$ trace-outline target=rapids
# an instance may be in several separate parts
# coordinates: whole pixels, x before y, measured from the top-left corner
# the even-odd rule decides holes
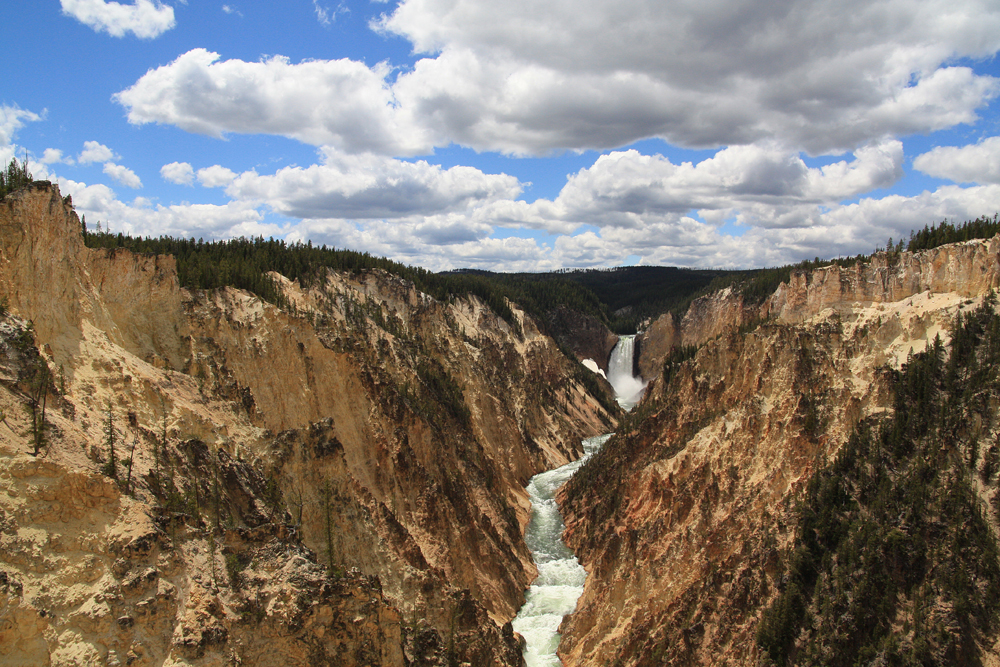
[[[561,536],[565,526],[555,501],[556,492],[611,435],[607,434],[584,440],[584,455],[576,461],[532,477],[527,488],[532,504],[532,516],[524,537],[540,573],[526,594],[526,600],[513,622],[513,628],[526,639],[524,657],[528,667],[558,666],[562,664],[555,653],[561,637],[558,628],[564,616],[573,612],[584,587],[586,572],[573,553],[562,543]]]
[[[558,630],[563,617],[573,612],[584,587],[586,572],[573,553],[562,543],[561,536],[565,526],[555,501],[555,493],[612,434],[607,434],[583,440],[584,454],[580,459],[555,469],[538,474],[531,478],[527,487],[532,506],[532,515],[524,537],[540,573],[526,593],[526,600],[513,621],[513,628],[525,638],[524,656],[527,667],[554,667],[562,664],[556,653],[561,637]],[[633,377],[634,336],[622,336],[612,352],[608,365],[608,379],[614,388],[618,403],[628,411],[641,400],[646,387],[640,378]]]

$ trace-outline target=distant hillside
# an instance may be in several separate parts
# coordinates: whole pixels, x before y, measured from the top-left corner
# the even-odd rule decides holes
[[[275,271],[305,286],[312,284],[325,269],[353,272],[382,269],[412,282],[422,291],[442,300],[473,293],[511,324],[517,324],[505,300],[512,301],[543,323],[548,313],[559,307],[566,307],[592,317],[619,334],[633,333],[641,321],[682,304],[720,278],[747,275],[743,273],[660,267],[621,267],[613,269],[510,274],[471,270],[436,273],[362,252],[261,238],[209,241],[190,239],[133,237],[127,234],[83,231],[86,245],[93,248],[124,249],[143,254],[168,254],[176,257],[179,280],[184,287],[210,289],[228,285],[248,290],[269,301],[280,305],[280,293],[266,273]]]
[[[565,294],[575,292],[591,295],[601,306],[596,312],[589,312],[570,302],[552,303],[550,299],[538,304],[545,312],[559,305],[565,305],[589,314],[600,314],[602,320],[617,334],[633,334],[642,321],[687,304],[693,295],[701,293],[715,281],[744,275],[748,272],[707,270],[654,266],[630,266],[607,269],[566,270],[547,273],[495,273],[486,271],[466,270],[457,273],[483,276],[500,284],[517,288],[535,298],[548,293]]]

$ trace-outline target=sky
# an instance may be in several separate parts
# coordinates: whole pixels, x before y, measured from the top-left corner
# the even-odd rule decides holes
[[[435,270],[466,268],[529,272],[642,264],[710,268],[752,268],[865,253],[942,219],[957,222],[1000,212],[1000,6],[997,0],[507,0],[286,0],[282,2],[195,0],[34,0],[7,4],[0,30],[5,52],[0,87],[0,161],[27,157],[32,175],[57,182],[90,226],[138,235],[217,239],[264,236],[358,250]]]

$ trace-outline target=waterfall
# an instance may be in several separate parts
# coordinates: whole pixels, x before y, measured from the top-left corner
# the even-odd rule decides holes
[[[527,488],[532,506],[532,516],[524,538],[540,573],[526,594],[526,600],[513,621],[513,628],[525,638],[524,658],[527,667],[557,667],[562,664],[556,653],[561,637],[558,630],[563,618],[574,611],[585,584],[586,572],[574,555],[562,542],[561,535],[565,526],[555,501],[555,493],[612,434],[607,434],[584,440],[584,455],[581,459],[532,477]],[[607,378],[615,390],[618,403],[628,411],[640,401],[647,385],[639,378],[633,376],[634,356],[634,336],[621,336],[612,352],[608,365]]]
[[[634,342],[635,336],[621,336],[618,341],[609,358],[607,378],[615,390],[618,403],[622,408],[629,410],[641,400],[647,384],[639,377],[633,376],[634,358]]]

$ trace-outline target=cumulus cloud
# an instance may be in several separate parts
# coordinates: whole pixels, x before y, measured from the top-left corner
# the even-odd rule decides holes
[[[352,60],[291,62],[276,56],[257,63],[226,59],[200,48],[181,55],[174,62],[151,71],[117,97],[133,123],[161,122],[204,134],[271,133],[355,153],[374,152],[395,156],[424,154],[453,142],[476,149],[528,155],[564,150],[613,148],[647,137],[660,137],[678,146],[713,147],[769,142],[814,154],[839,153],[880,139],[976,122],[978,110],[1000,92],[1000,80],[955,64],[961,58],[986,58],[1000,50],[1000,7],[985,0],[956,0],[946,3],[921,0],[792,0],[763,7],[749,0],[717,0],[707,3],[665,3],[654,0],[583,0],[579,3],[538,3],[520,0],[501,5],[474,0],[404,0],[374,25],[377,30],[406,38],[426,57],[396,76],[385,62],[373,67]]]
[[[396,155],[414,155],[428,152],[433,146],[422,130],[408,121],[398,110],[386,78],[392,69],[384,63],[371,68],[362,63],[345,59],[333,61],[309,61],[293,64],[286,58],[276,56],[257,62],[234,60],[220,61],[218,54],[202,49],[195,49],[180,56],[168,65],[149,71],[131,87],[114,97],[128,109],[128,119],[133,124],[159,123],[176,125],[187,131],[214,136],[232,132],[283,135],[316,145],[330,145],[352,153],[375,152]]]
[[[189,163],[183,162],[172,162],[161,167],[160,172],[161,177],[165,180],[176,184],[185,185],[192,185],[195,177],[193,167]]]
[[[86,215],[92,225],[99,221],[107,228],[135,235],[222,238],[263,235],[268,236],[279,236],[282,231],[280,227],[263,222],[263,217],[253,206],[240,202],[230,202],[224,205],[194,204],[151,207],[139,197],[133,206],[119,200],[110,188],[102,184],[89,185],[60,177],[58,181],[62,193],[72,195],[75,209],[80,213]]]
[[[74,163],[73,159],[67,156],[64,156],[61,150],[52,148],[48,148],[44,150],[42,158],[39,161],[47,165],[61,163],[70,164]]]
[[[745,0],[666,4],[649,0],[626,0],[622,2],[538,3],[520,0],[500,6],[469,0],[405,0],[375,27],[408,38],[419,52],[433,54],[406,77],[415,85],[399,98],[404,104],[436,102],[439,109],[472,110],[480,128],[469,137],[470,145],[516,152],[534,152],[563,147],[610,147],[623,138],[658,135],[677,145],[714,146],[773,139],[816,153],[854,147],[884,135],[928,130],[974,119],[974,110],[998,92],[995,78],[975,76],[966,68],[948,66],[956,56],[989,57],[1000,48],[1000,9],[983,0],[965,0],[944,5],[913,0],[849,0],[845,3],[799,0],[765,6]],[[618,119],[610,137],[602,141],[599,127],[605,117]],[[458,82],[455,93],[444,94],[448,85]]]
[[[741,224],[768,227],[808,226],[821,209],[876,189],[891,186],[902,176],[903,148],[899,141],[889,140],[858,149],[852,161],[843,160],[820,168],[809,168],[800,156],[773,146],[737,146],[724,149],[702,162],[675,164],[661,155],[644,155],[635,150],[611,153],[598,158],[594,164],[571,176],[555,201],[539,200],[533,203],[512,202],[495,206],[491,211],[499,224],[529,226],[563,234],[585,224],[603,228],[645,229],[656,222],[677,221],[695,211],[705,220],[716,225],[733,218]]]
[[[205,187],[223,187],[228,185],[236,178],[237,174],[229,169],[216,164],[212,166],[198,170],[197,177],[200,184]]]
[[[23,127],[25,121],[38,121],[42,119],[38,114],[22,109],[15,105],[0,105],[0,146],[10,146],[17,131]]]
[[[117,2],[108,2],[104,0],[60,0],[63,13],[76,19],[98,32],[105,32],[115,37],[121,37],[130,32],[139,38],[152,39],[175,26],[174,12],[172,7],[150,0],[136,0],[132,4],[124,5]]]
[[[466,211],[474,204],[516,197],[521,193],[520,182],[513,176],[486,174],[472,167],[457,166],[447,169],[423,161],[409,162],[373,155],[348,155],[328,148],[324,153],[324,163],[305,168],[295,167],[283,168],[273,175],[259,175],[255,172],[242,173],[227,189],[228,194],[239,199],[266,203],[273,209],[287,215],[302,218],[344,218],[357,219],[400,218],[417,215],[427,216]]]
[[[106,162],[103,167],[103,172],[116,181],[127,187],[135,189],[142,188],[142,183],[138,176],[131,170],[126,167],[110,162]]]
[[[490,238],[488,229],[476,229],[474,234],[467,230],[455,237],[447,237],[442,233],[430,233],[426,226],[422,227],[403,225],[393,221],[370,220],[357,223],[340,220],[305,220],[295,225],[285,238],[290,241],[304,241],[309,238],[315,243],[325,243],[332,246],[364,250],[378,256],[389,256],[404,263],[415,264],[435,270],[447,270],[474,266],[512,271],[533,271],[559,268],[550,251],[532,239],[514,238]]]
[[[247,171],[234,179],[225,192],[242,205],[267,208],[300,221],[289,228],[287,238],[354,248],[435,269],[475,266],[505,270],[541,270],[572,266],[612,266],[638,255],[644,262],[692,266],[750,267],[782,264],[813,256],[850,255],[869,251],[889,235],[898,238],[936,218],[964,219],[985,213],[994,191],[954,188],[915,198],[863,199],[858,204],[842,204],[874,189],[891,186],[902,174],[903,151],[900,141],[886,140],[857,149],[853,156],[821,167],[809,167],[800,155],[773,145],[729,147],[698,163],[675,164],[663,156],[642,154],[634,150],[611,153],[571,176],[555,200],[520,201],[521,184],[512,176],[485,173],[466,167],[441,168],[422,161],[410,162],[372,155],[349,155],[327,148],[322,165],[284,168],[269,176]],[[496,238],[499,228],[544,230],[558,235],[549,248],[531,239]],[[727,222],[746,230],[739,238],[719,230]]]
[[[946,179],[959,183],[1000,184],[1000,137],[994,136],[985,139],[976,144],[959,147],[948,146],[935,148],[928,152],[916,157],[913,162],[915,169],[934,177]]]
[[[741,236],[726,235],[715,225],[682,215],[653,220],[640,227],[609,227],[574,235],[559,236],[555,243],[551,258],[556,266],[619,266],[628,256],[638,256],[644,264],[702,267],[749,268],[784,265],[816,256],[827,258],[869,253],[889,237],[904,238],[912,231],[938,219],[967,220],[995,211],[1000,186],[991,185],[971,188],[948,186],[912,197],[892,196],[881,198],[864,198],[855,203],[836,205],[815,212],[806,224],[791,228],[749,226]]]
[[[79,154],[77,161],[81,164],[87,164],[95,162],[107,162],[120,158],[110,148],[96,141],[84,141],[84,150]]]
[[[965,220],[993,212],[1000,197],[1000,185],[947,186],[915,196],[864,197],[850,204],[839,201],[895,180],[902,157],[898,142],[886,141],[857,150],[852,158],[810,169],[799,156],[771,147],[732,147],[700,162],[674,164],[665,158],[626,151],[599,158],[592,166],[573,175],[555,200],[519,201],[520,184],[512,177],[403,161],[375,156],[351,156],[331,151],[320,166],[286,168],[268,176],[246,171],[225,189],[233,200],[225,205],[154,206],[140,197],[126,205],[106,186],[59,181],[87,218],[134,234],[218,237],[269,235],[361,250],[438,270],[472,266],[502,270],[548,270],[570,266],[615,266],[636,255],[646,264],[742,268],[779,265],[814,256],[828,257],[869,252],[888,237],[904,238],[908,232],[938,219]],[[549,245],[530,238],[496,238],[499,226],[559,230]],[[280,227],[265,220],[264,207],[299,220]],[[745,231],[737,237],[722,230],[722,223],[735,223]]]
[[[494,238],[489,222],[473,222],[460,234],[448,235],[445,216],[433,219],[407,220],[379,220],[307,219],[293,225],[286,238],[364,250],[440,271],[471,266],[506,271],[542,271],[568,267],[605,267],[621,265],[628,257],[640,257],[641,263],[693,267],[755,268],[793,263],[805,258],[847,256],[870,252],[888,237],[901,238],[934,220],[967,220],[994,210],[1000,194],[1000,185],[969,187],[948,186],[912,197],[863,198],[856,203],[835,205],[815,212],[805,225],[787,228],[748,226],[740,237],[722,232],[717,225],[682,214],[652,218],[637,226],[586,227],[571,234],[559,234],[549,246],[529,238]]]

